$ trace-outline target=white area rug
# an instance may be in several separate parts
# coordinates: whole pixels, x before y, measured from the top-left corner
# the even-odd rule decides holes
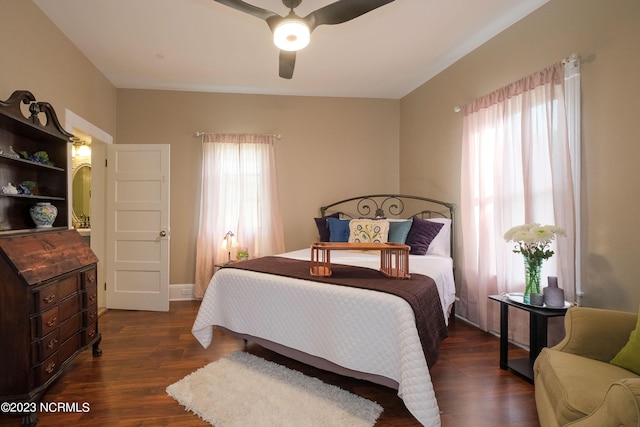
[[[181,380],[167,387],[167,393],[185,407],[216,427],[282,426],[329,426],[370,427],[374,425],[383,408],[376,403],[339,388],[285,367],[241,351],[237,351],[192,373]]]

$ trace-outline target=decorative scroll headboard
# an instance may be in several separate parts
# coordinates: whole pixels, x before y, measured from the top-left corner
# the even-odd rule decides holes
[[[342,218],[410,218],[416,215],[424,219],[435,218],[448,218],[452,220],[451,235],[451,254],[454,259],[454,244],[455,204],[419,196],[392,194],[378,194],[354,197],[329,204],[320,208],[321,215],[325,216],[338,212]]]

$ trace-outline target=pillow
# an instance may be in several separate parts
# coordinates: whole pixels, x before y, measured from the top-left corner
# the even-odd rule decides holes
[[[337,211],[336,213],[318,218],[314,218],[318,230],[320,241],[322,242],[326,242],[330,241],[330,233],[327,222],[328,218],[339,218],[339,214]]]
[[[350,232],[349,227],[350,219],[341,219],[329,217],[327,220],[330,234],[329,242],[348,242]]]
[[[348,239],[348,243],[386,243],[388,238],[389,228],[389,222],[385,220],[365,219],[352,219],[349,225],[350,233]]]
[[[437,235],[441,228],[443,228],[443,224],[423,219],[415,215],[405,243],[410,246],[410,254],[417,255],[426,255],[430,244]]]
[[[398,243],[405,244],[406,240],[408,234],[412,224],[412,220],[411,219],[407,220],[389,220],[389,225],[388,242]]]
[[[628,370],[640,375],[640,351],[640,311],[639,309],[638,320],[635,330],[631,332],[627,343],[617,354],[611,361],[610,363]]]
[[[450,240],[451,232],[451,219],[447,218],[430,218],[428,221],[444,224],[443,225],[438,234],[433,240],[429,246],[427,253],[429,255],[436,255],[450,257],[451,255],[451,244]]]

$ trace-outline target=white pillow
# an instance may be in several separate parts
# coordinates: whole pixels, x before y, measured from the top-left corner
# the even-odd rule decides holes
[[[427,251],[427,255],[436,255],[450,257],[451,255],[450,245],[451,227],[451,219],[447,218],[427,218],[427,220],[438,223],[442,223],[444,225],[430,244]]]
[[[385,220],[361,219],[352,219],[349,224],[350,233],[348,241],[350,243],[370,243],[375,242],[386,243],[388,239],[389,226],[389,222]]]

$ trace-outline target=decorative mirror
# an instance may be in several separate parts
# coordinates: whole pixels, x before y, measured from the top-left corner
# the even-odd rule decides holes
[[[72,213],[73,223],[75,228],[85,229],[90,228],[91,182],[91,163],[81,163],[76,166],[73,171],[72,184]]]

